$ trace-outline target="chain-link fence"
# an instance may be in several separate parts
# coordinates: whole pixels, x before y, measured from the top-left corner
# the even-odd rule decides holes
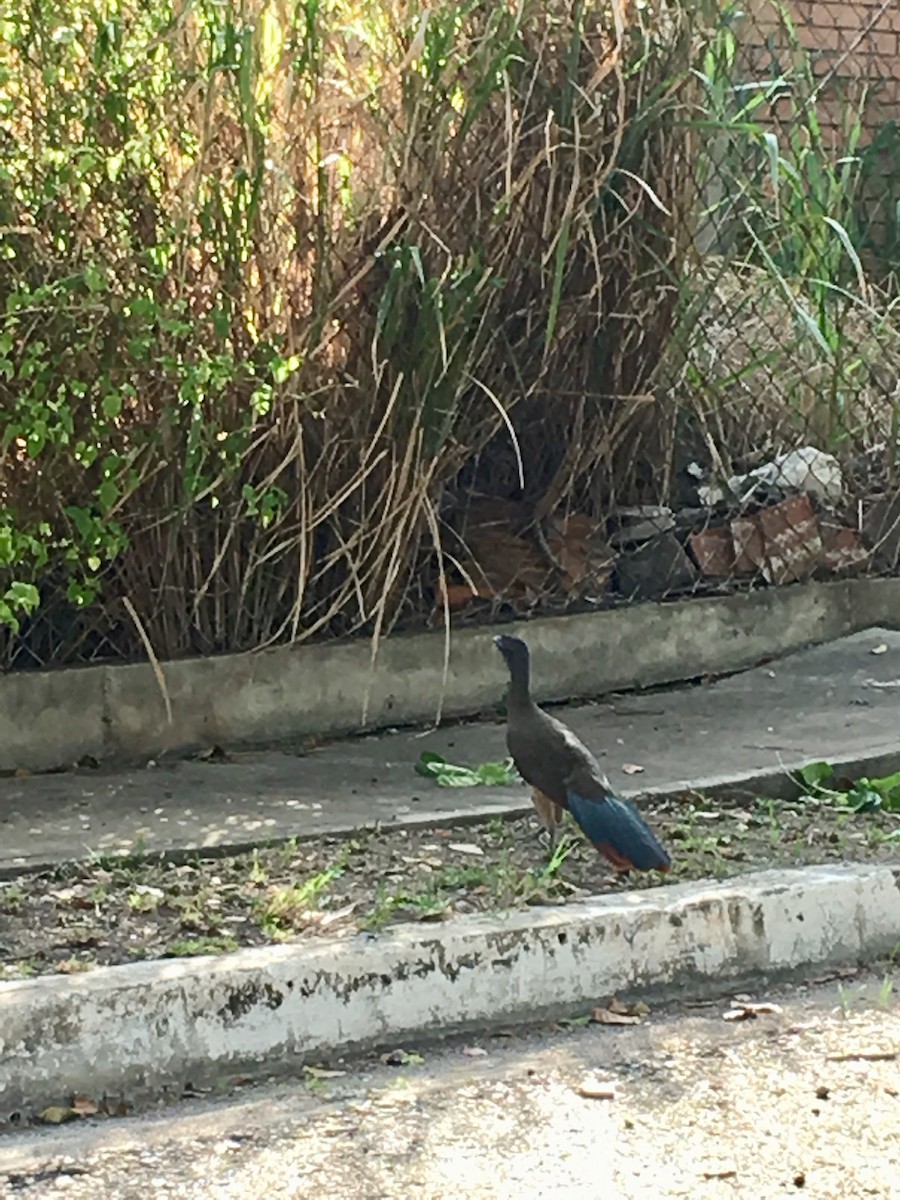
[[[632,502],[612,507],[604,524],[583,512],[563,514],[515,541],[508,530],[529,520],[514,503],[483,498],[469,510],[467,577],[449,588],[451,606],[490,608],[499,597],[515,596],[520,606],[545,593],[548,561],[556,568],[558,606],[578,595],[608,604],[871,573],[894,574],[900,566],[900,493],[897,486],[900,374],[900,9],[885,0],[752,0],[744,5],[721,4],[692,65],[701,86],[683,117],[690,132],[681,168],[696,185],[674,231],[680,241],[677,318],[645,403],[656,437],[640,442],[625,487]]]
[[[82,108],[40,157],[44,191],[25,212],[27,151],[55,110],[27,110],[24,81],[55,87],[24,27],[2,94],[16,140],[3,143],[10,191],[0,186],[8,244],[3,370],[0,576],[38,586],[41,606],[0,632],[5,667],[137,658],[246,649],[290,639],[425,628],[869,573],[896,573],[900,564],[900,10],[894,0],[697,0],[686,6],[616,0],[611,5],[467,5],[430,10],[360,8],[317,37],[264,5],[164,12],[158,21],[125,5],[116,36],[73,24],[51,53],[86,45],[95,82],[64,95]],[[200,103],[190,78],[229,80]],[[101,73],[130,37],[130,66]]]

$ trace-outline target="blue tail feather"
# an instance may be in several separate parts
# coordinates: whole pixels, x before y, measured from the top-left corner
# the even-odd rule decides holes
[[[607,846],[612,852],[611,857],[617,857],[637,870],[667,870],[671,864],[670,857],[634,806],[629,802],[610,794],[601,799],[590,799],[569,790],[567,797],[569,812],[586,835],[600,850]]]

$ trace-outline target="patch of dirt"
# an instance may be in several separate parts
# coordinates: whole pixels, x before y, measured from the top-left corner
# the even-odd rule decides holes
[[[439,921],[455,914],[505,910],[543,904],[561,904],[593,894],[711,877],[722,878],[759,868],[836,861],[892,862],[900,858],[900,814],[856,813],[807,800],[794,803],[760,800],[750,806],[716,806],[700,798],[694,803],[667,801],[642,808],[672,852],[675,866],[669,875],[618,880],[570,822],[561,852],[551,859],[533,818],[408,831],[379,831],[346,840],[330,838],[190,864],[99,862],[70,865],[0,883],[0,980],[54,972],[69,973],[140,960],[206,954],[318,935],[351,935],[402,921]]]

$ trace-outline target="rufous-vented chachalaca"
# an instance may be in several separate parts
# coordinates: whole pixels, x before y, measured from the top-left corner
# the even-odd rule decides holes
[[[493,638],[510,672],[510,687],[507,700],[507,745],[517,770],[532,789],[535,806],[542,824],[549,829],[553,845],[563,809],[567,810],[595,847],[618,871],[643,870],[668,871],[672,860],[632,803],[615,796],[595,757],[570,729],[535,705],[530,692],[530,652],[525,642],[518,637],[502,636]]]

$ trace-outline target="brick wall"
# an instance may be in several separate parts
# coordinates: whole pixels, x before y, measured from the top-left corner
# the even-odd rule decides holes
[[[830,123],[834,100],[866,94],[867,124],[870,128],[890,119],[900,120],[900,0],[785,0],[784,7],[791,17],[799,44],[809,52],[814,73],[822,82],[822,91],[819,98],[825,120]],[[742,67],[744,71],[769,73],[776,64],[785,65],[791,54],[790,39],[785,30],[777,6],[769,0],[749,0],[742,29]]]
[[[897,243],[888,254],[890,268],[897,269],[900,244],[896,213],[900,195],[900,0],[783,0],[783,7],[790,15],[798,43],[809,55],[812,69],[819,86],[814,101],[825,141],[838,153],[847,150],[847,133],[862,112],[864,130],[859,149],[865,151],[875,138],[881,149],[868,151],[868,198],[863,215],[872,244],[884,247],[890,239]],[[779,68],[789,69],[796,54],[776,4],[769,0],[747,0],[739,33],[741,47],[739,70],[745,80],[777,77]],[[771,115],[775,123],[788,119],[795,110],[796,100],[782,101]],[[896,131],[885,127],[888,122],[896,122]]]

